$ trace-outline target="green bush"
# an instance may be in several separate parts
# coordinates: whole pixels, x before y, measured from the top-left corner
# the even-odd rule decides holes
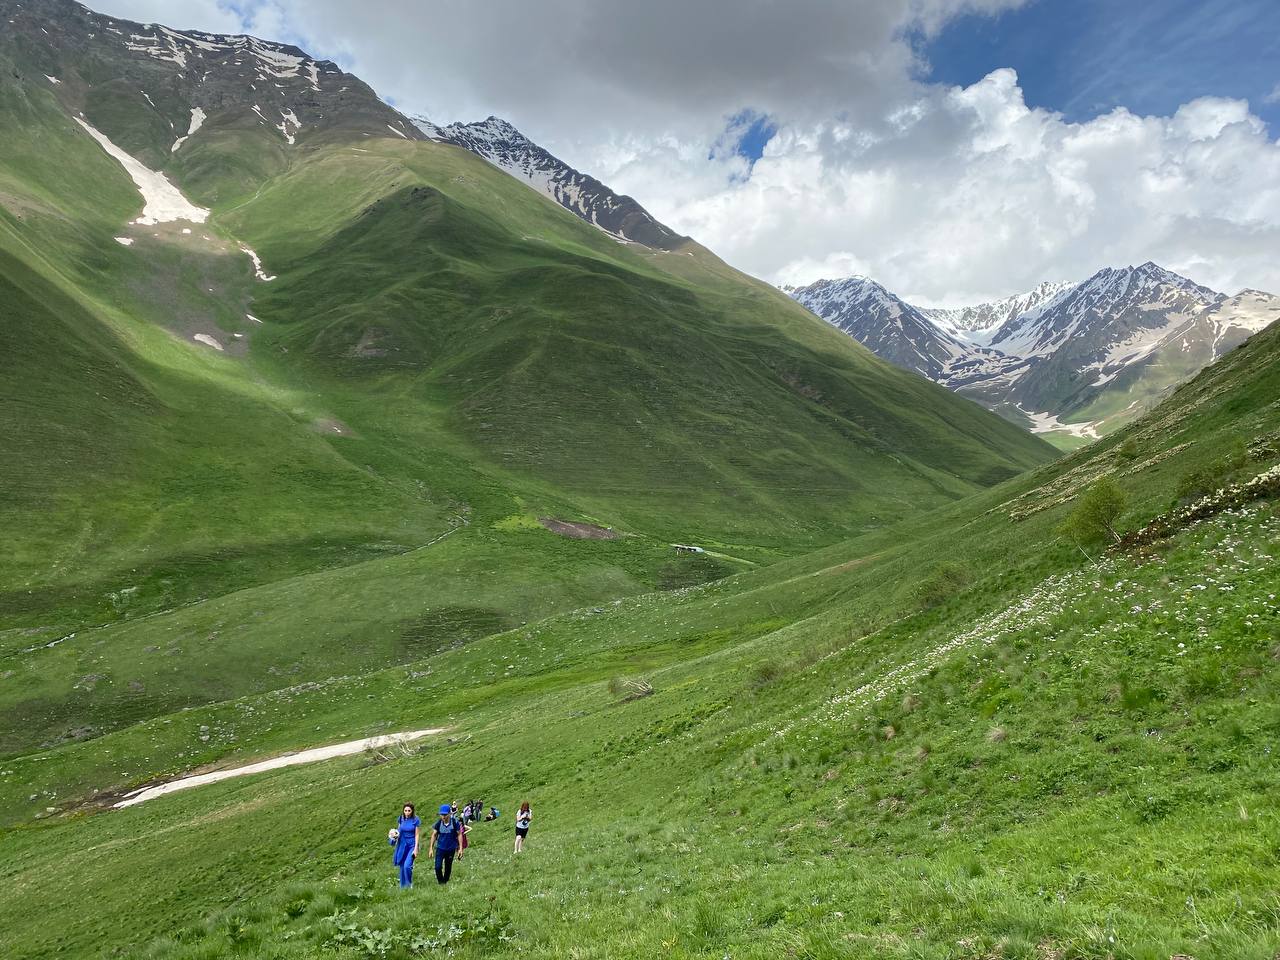
[[[1109,540],[1119,542],[1121,537],[1116,526],[1127,505],[1127,496],[1110,477],[1101,477],[1078,498],[1077,505],[1059,528],[1059,533],[1075,542],[1082,550],[1086,546]]]
[[[1232,475],[1244,467],[1250,457],[1243,440],[1237,439],[1223,456],[1200,468],[1187,472],[1181,477],[1175,490],[1175,505],[1184,503],[1212,493],[1226,485]]]
[[[913,591],[915,599],[922,609],[929,609],[939,606],[958,593],[971,583],[971,577],[967,571],[956,563],[947,562],[937,566],[932,574],[918,584]]]

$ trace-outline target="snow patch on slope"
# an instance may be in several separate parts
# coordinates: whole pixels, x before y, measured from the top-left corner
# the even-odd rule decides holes
[[[171,152],[176,152],[188,138],[199,130],[207,117],[204,110],[200,107],[196,107],[191,109],[191,118],[189,128],[187,134],[177,139],[171,147]]]
[[[1029,411],[1019,405],[1018,410],[1031,420],[1031,432],[1038,434],[1057,432],[1064,432],[1072,436],[1087,439],[1097,439],[1099,435],[1096,430],[1097,424],[1093,422],[1077,423],[1064,423],[1060,421],[1053,414]]]
[[[246,245],[242,244],[238,248],[251,259],[254,269],[255,277],[259,280],[265,282],[273,281],[277,277],[274,275],[268,275],[263,268],[262,263],[257,253]]]
[[[103,148],[106,152],[120,163],[133,180],[144,200],[144,214],[133,222],[142,226],[183,220],[204,224],[210,214],[210,210],[193,205],[163,174],[152,170],[115,145],[111,140],[79,116],[75,119]]]
[[[280,131],[285,138],[288,144],[293,145],[296,141],[296,134],[302,129],[302,124],[292,109],[281,111],[282,122],[276,125],[276,129]]]

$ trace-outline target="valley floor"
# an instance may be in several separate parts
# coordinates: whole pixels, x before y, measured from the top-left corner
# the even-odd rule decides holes
[[[761,637],[691,645],[643,671],[655,693],[635,700],[612,693],[603,678],[568,684],[527,683],[524,695],[481,698],[456,718],[459,735],[396,759],[340,759],[212,785],[118,812],[65,818],[4,836],[4,925],[13,956],[110,955],[161,957],[782,957],[1271,957],[1280,946],[1280,907],[1273,884],[1280,839],[1276,753],[1280,514],[1266,501],[1204,520],[1152,551],[1045,578],[981,613],[965,601],[852,638],[816,616]],[[384,832],[404,800],[430,805],[479,793],[505,811],[497,823],[481,824],[448,892],[438,890],[425,862],[415,891],[396,891]],[[653,616],[657,607],[642,599],[617,612],[581,613],[526,633],[603,636]],[[751,597],[723,583],[688,590],[669,610],[750,606]],[[537,814],[526,854],[512,855],[509,816],[528,797]],[[529,657],[531,648],[507,643],[472,655]]]

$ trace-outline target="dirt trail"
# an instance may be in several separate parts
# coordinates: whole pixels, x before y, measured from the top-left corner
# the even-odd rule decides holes
[[[446,728],[433,728],[422,730],[376,736],[312,749],[276,757],[239,767],[186,777],[155,786],[140,789],[114,804],[115,808],[129,807],[163,795],[232,778],[298,765],[316,762],[336,757],[358,754],[370,749],[377,749],[405,743],[442,732]]]

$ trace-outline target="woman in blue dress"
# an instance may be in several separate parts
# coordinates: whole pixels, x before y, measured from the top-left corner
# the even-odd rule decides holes
[[[399,869],[399,884],[401,888],[408,888],[412,886],[413,867],[418,851],[420,820],[416,815],[414,804],[406,803],[399,818],[397,828],[393,831],[395,848],[393,862]]]

